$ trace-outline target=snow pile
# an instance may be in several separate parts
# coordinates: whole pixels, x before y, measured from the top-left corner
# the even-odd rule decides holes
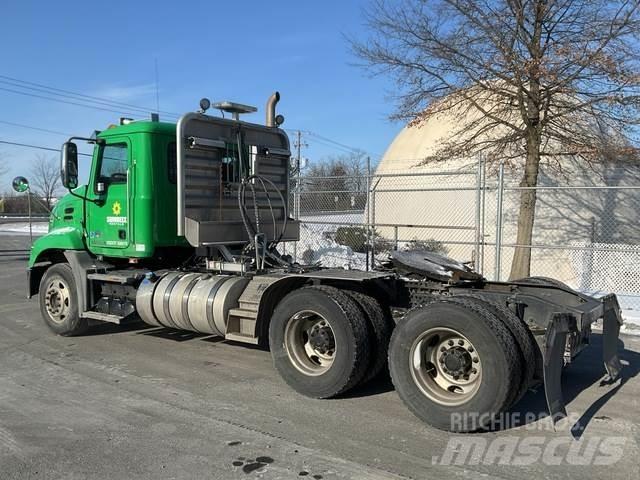
[[[323,267],[353,269],[364,270],[366,267],[366,256],[362,253],[353,252],[351,248],[346,246],[340,245],[327,235],[327,225],[321,224],[312,224],[300,223],[300,241],[297,242],[297,256],[300,263],[314,264],[320,262]],[[290,248],[287,253],[291,253]]]

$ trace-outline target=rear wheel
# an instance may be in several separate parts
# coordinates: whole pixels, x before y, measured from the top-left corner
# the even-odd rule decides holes
[[[481,306],[487,309],[505,325],[512,335],[518,348],[519,354],[517,360],[518,367],[522,373],[520,377],[520,384],[517,388],[513,390],[509,405],[515,405],[525,394],[532,383],[536,369],[538,350],[535,341],[531,332],[521,319],[505,305],[478,295],[468,294],[456,295],[449,300],[454,301],[475,301]]]
[[[375,298],[359,292],[349,291],[347,294],[357,302],[368,321],[370,353],[370,364],[361,382],[363,384],[368,382],[378,376],[387,364],[388,348],[393,329],[392,320],[389,314]]]
[[[521,374],[519,353],[513,337],[501,321],[486,308],[471,300],[461,300],[451,301],[443,299],[410,311],[394,330],[389,350],[389,367],[393,382],[400,397],[413,413],[428,424],[440,429],[463,432],[487,428],[502,410],[508,407],[513,398],[513,390],[519,387]]]
[[[66,336],[81,335],[88,329],[88,320],[79,317],[76,286],[71,267],[65,263],[60,263],[49,267],[43,276],[39,289],[39,298],[41,314],[47,326],[54,332],[60,335]]]
[[[285,381],[295,390],[304,395],[314,398],[329,398],[345,392],[361,381],[369,364],[369,351],[367,321],[361,310],[353,299],[336,288],[312,286],[299,289],[289,294],[277,305],[271,320],[269,335],[270,348],[275,367]]]

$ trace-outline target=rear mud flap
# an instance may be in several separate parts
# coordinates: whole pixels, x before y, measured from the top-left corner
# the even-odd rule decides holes
[[[622,368],[617,352],[617,346],[622,319],[618,302],[615,295],[607,295],[602,300],[604,305],[603,326],[603,360],[605,368],[608,374],[607,382],[614,382],[620,375]]]
[[[543,365],[544,387],[548,410],[554,424],[567,417],[567,413],[562,393],[561,379],[562,371],[564,364],[564,355],[567,335],[570,330],[571,323],[576,321],[571,315],[565,314],[555,314],[545,334]]]
[[[555,314],[545,335],[543,358],[543,370],[545,394],[549,413],[555,426],[561,419],[568,417],[562,393],[561,378],[564,361],[567,334],[575,327],[575,319],[572,315],[564,314]],[[622,319],[619,306],[615,295],[608,295],[602,298],[603,307],[603,361],[607,374],[606,383],[612,383],[619,377],[622,367],[617,352],[617,345]]]

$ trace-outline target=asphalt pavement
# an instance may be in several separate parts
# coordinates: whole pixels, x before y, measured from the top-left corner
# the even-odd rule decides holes
[[[502,431],[469,435],[453,435],[425,426],[404,407],[387,378],[381,379],[338,400],[310,400],[290,390],[273,369],[269,352],[212,337],[151,327],[139,324],[122,327],[105,324],[95,326],[87,336],[68,338],[53,335],[41,320],[37,300],[25,299],[25,256],[0,257],[0,478],[119,479],[191,478],[196,479],[289,479],[500,478],[639,479],[640,439],[640,337],[621,337],[619,348],[625,366],[623,380],[611,385],[601,385],[600,336],[594,333],[593,344],[565,372],[563,383],[570,415],[584,427],[582,431],[553,430],[545,412],[543,391],[531,392],[514,410],[513,418],[536,414],[518,426],[507,425]],[[0,235],[0,249],[24,248],[29,237]],[[542,453],[523,462],[522,446],[532,439],[540,444]],[[460,453],[470,442],[480,449],[480,457],[462,459]]]

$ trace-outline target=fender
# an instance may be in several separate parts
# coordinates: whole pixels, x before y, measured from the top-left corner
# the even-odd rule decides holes
[[[27,270],[28,299],[38,293],[40,280],[48,266],[59,261],[64,261],[64,251],[71,250],[85,250],[85,246],[82,233],[79,229],[73,226],[62,226],[53,229],[43,236],[37,239],[32,245]]]

